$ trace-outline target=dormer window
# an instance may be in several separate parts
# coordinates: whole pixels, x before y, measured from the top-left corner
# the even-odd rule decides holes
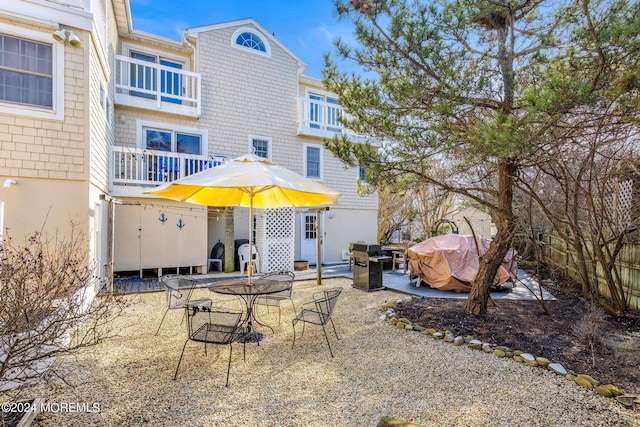
[[[241,27],[235,31],[232,37],[232,46],[244,50],[259,54],[270,58],[271,54],[270,46],[267,40],[259,32],[252,28],[248,27]]]

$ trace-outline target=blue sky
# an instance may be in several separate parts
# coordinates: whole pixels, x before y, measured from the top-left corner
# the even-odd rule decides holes
[[[303,74],[321,79],[321,70],[324,64],[323,56],[324,52],[331,52],[333,59],[337,60],[332,42],[338,35],[354,46],[353,25],[347,21],[339,21],[333,7],[333,0],[226,0],[130,0],[134,29],[174,39],[180,40],[183,31],[188,28],[248,18],[253,18],[267,30],[271,32],[301,59],[309,65]],[[347,71],[353,68],[352,64],[339,63],[341,71]]]

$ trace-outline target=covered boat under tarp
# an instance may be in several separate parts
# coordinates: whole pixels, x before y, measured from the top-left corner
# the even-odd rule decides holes
[[[411,275],[419,278],[416,285],[420,286],[421,281],[434,288],[459,292],[469,292],[473,281],[477,273],[479,264],[476,248],[472,235],[447,234],[430,238],[409,248],[408,253]],[[516,251],[510,247],[496,275],[494,286],[498,286],[513,280],[517,277],[517,267],[515,259]],[[489,248],[490,240],[483,237],[477,236],[479,254],[484,254]]]

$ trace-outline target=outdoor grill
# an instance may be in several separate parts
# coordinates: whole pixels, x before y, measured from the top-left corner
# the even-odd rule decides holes
[[[366,291],[378,290],[383,288],[383,262],[392,258],[385,255],[380,245],[372,245],[352,243],[352,252],[354,264],[353,271],[353,286]]]

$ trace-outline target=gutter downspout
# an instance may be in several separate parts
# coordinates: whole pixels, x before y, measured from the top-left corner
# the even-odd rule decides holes
[[[191,48],[193,52],[194,62],[193,72],[197,72],[199,65],[198,52],[196,48],[188,39],[185,32],[184,34],[183,32],[183,43],[185,44]]]
[[[199,68],[199,56],[198,51],[194,45],[188,40],[186,30],[183,34],[183,43],[190,47],[193,52],[193,69],[192,71],[197,73]],[[201,92],[202,82],[202,78],[201,76],[197,90],[198,107],[197,108],[198,119],[200,118],[202,106],[202,97]],[[207,148],[207,154],[208,152],[208,146]]]

